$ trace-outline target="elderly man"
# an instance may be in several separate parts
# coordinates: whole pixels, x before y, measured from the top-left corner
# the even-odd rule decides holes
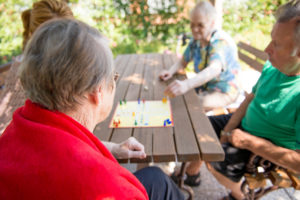
[[[260,156],[278,165],[300,173],[300,65],[300,0],[293,0],[279,8],[275,15],[277,20],[273,28],[271,35],[272,40],[265,50],[269,56],[269,62],[265,64],[260,78],[253,88],[252,93],[248,95],[237,111],[232,115],[226,115],[211,117],[210,120],[216,132],[220,137],[226,154],[224,162],[212,163],[211,170],[218,180],[232,191],[230,195],[232,199],[242,199],[243,195],[240,189],[240,180],[244,173],[245,165],[249,158],[251,152]],[[194,162],[187,169],[187,174],[198,174],[201,162]]]
[[[223,107],[235,101],[238,95],[238,87],[235,78],[240,68],[237,58],[237,49],[235,44],[231,37],[228,34],[221,30],[217,30],[215,24],[217,15],[214,7],[208,1],[204,1],[197,4],[191,13],[190,22],[191,30],[193,37],[190,42],[185,51],[182,60],[176,63],[168,70],[162,71],[160,75],[160,78],[165,81],[171,78],[176,71],[180,68],[185,68],[190,61],[194,61],[194,71],[198,74],[193,78],[182,81],[176,80],[169,85],[165,90],[165,94],[171,97],[177,96],[185,93],[189,90],[194,88],[199,92],[199,96],[202,100],[204,109],[208,111],[214,108]]]

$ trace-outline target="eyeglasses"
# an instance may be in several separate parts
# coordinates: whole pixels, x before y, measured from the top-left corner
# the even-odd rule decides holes
[[[119,73],[117,72],[115,72],[114,75],[114,81],[116,82],[117,81],[119,77]]]

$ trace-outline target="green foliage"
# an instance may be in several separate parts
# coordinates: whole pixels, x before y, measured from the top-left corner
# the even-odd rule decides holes
[[[224,2],[223,28],[233,36],[238,41],[242,40],[250,43],[254,46],[260,49],[264,49],[270,40],[270,33],[275,20],[273,15],[279,6],[289,1],[287,0],[260,0],[236,1],[228,0]]]
[[[20,14],[27,6],[32,4],[32,0],[23,0],[25,1],[17,0],[5,0],[0,3],[0,48],[0,64],[5,63],[12,59],[12,57],[18,55],[21,51],[22,37],[21,37],[23,29],[22,28],[22,24]]]
[[[176,5],[177,0],[153,0],[154,4],[150,5],[146,4],[147,0],[70,0],[69,4],[76,18],[81,20],[100,30],[105,35],[109,38],[112,50],[115,55],[132,53],[161,52],[168,49],[174,51],[177,44],[177,36],[181,33],[186,32],[190,32],[188,19],[182,17],[183,7]],[[275,20],[272,14],[280,5],[287,2],[289,0],[226,0],[224,3],[224,10],[223,25],[224,29],[232,35],[236,41],[242,40],[250,43],[258,48],[263,49],[270,39],[269,35]],[[20,15],[25,9],[30,8],[35,0],[0,0],[0,64],[7,62],[13,57],[21,53],[22,37],[23,28]]]

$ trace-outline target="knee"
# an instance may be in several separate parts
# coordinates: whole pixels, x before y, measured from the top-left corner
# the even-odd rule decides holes
[[[144,176],[148,177],[148,181],[149,179],[153,180],[152,179],[157,181],[158,180],[163,180],[167,177],[165,173],[158,167],[154,166],[150,167],[147,167],[140,170],[140,172],[144,174]]]

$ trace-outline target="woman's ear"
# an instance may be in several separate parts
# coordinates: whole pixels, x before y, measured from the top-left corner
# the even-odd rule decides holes
[[[96,86],[98,87],[92,92],[88,95],[88,97],[89,101],[93,104],[98,105],[101,103],[103,95],[102,97],[102,88],[100,86]]]

